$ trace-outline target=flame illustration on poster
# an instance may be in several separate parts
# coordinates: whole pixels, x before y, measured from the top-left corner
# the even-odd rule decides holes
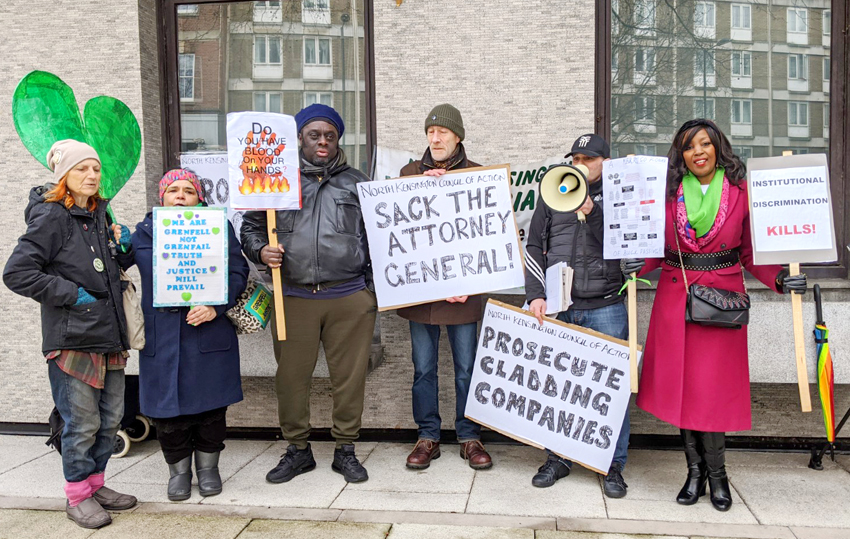
[[[112,199],[128,181],[137,167],[141,153],[141,135],[138,123],[131,110],[120,100],[107,96],[94,97],[85,104],[82,115],[72,89],[56,75],[42,71],[33,71],[22,79],[14,92],[12,110],[15,128],[24,146],[40,163],[47,167],[46,155],[53,144],[58,140],[72,139],[87,143],[97,151],[102,165],[102,175],[100,193],[103,198]]]
[[[301,205],[299,168],[296,124],[293,117],[281,114],[252,112],[242,112],[227,114],[228,162],[230,185],[230,206],[234,209],[300,209]]]

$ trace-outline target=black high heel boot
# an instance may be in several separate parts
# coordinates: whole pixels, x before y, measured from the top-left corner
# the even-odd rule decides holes
[[[713,506],[720,511],[727,511],[731,508],[732,502],[731,494],[725,467],[725,432],[704,432],[701,436],[705,453],[705,459],[708,470],[708,482],[710,489],[710,498]]]
[[[696,431],[681,429],[681,434],[684,445],[684,449],[688,468],[688,475],[684,485],[680,491],[676,499],[677,503],[684,505],[692,505],[696,503],[700,497],[705,495],[706,491],[707,468],[704,460],[702,456],[703,451],[701,445],[698,432]]]

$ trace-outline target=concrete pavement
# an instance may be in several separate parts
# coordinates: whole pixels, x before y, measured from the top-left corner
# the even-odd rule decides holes
[[[157,441],[134,444],[128,457],[110,460],[106,483],[117,490],[137,495],[141,503],[133,511],[115,515],[114,524],[97,532],[82,530],[65,518],[60,455],[43,445],[44,437],[0,436],[0,538],[57,537],[64,539],[93,536],[186,538],[341,537],[362,538],[467,537],[522,537],[544,539],[625,539],[634,535],[668,537],[720,537],[802,539],[850,538],[850,455],[841,455],[836,463],[825,459],[823,472],[807,469],[808,455],[799,453],[728,452],[727,462],[734,499],[733,509],[724,514],[713,509],[707,497],[691,508],[677,505],[674,498],[685,476],[684,458],[680,452],[631,450],[624,477],[629,485],[629,496],[620,500],[605,499],[598,475],[576,465],[571,475],[547,490],[532,487],[529,480],[545,457],[541,451],[520,445],[489,445],[495,467],[482,471],[472,471],[458,455],[458,445],[444,445],[443,456],[425,471],[406,470],[404,460],[411,447],[405,444],[359,443],[356,451],[371,475],[369,482],[350,485],[330,469],[334,444],[313,443],[318,469],[279,486],[266,483],[263,475],[276,464],[285,447],[283,442],[229,440],[220,464],[225,489],[221,495],[203,499],[195,492],[186,502],[170,503],[164,493],[168,475]]]

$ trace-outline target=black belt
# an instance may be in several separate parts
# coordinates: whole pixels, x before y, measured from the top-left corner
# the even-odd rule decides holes
[[[739,262],[739,254],[737,249],[711,253],[681,253],[682,262],[685,270],[700,271],[711,271],[733,266]],[[665,262],[669,265],[677,268],[681,267],[679,253],[675,251],[667,250],[665,253]]]
[[[357,278],[355,278],[312,284],[300,284],[288,282],[284,283],[287,286],[291,288],[296,288],[315,292],[318,291],[323,291],[349,282]]]

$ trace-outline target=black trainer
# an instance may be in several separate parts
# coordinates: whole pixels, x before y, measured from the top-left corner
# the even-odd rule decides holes
[[[613,463],[603,481],[603,490],[605,495],[610,498],[622,498],[626,496],[627,492],[627,485],[622,476],[622,466],[618,463]]]
[[[266,481],[275,484],[291,481],[297,475],[311,471],[317,466],[313,456],[310,444],[303,450],[298,450],[295,445],[289,445],[285,453],[276,466],[266,474]]]
[[[556,455],[550,453],[545,463],[538,469],[538,473],[532,478],[532,485],[536,487],[542,488],[551,487],[559,478],[567,477],[570,473],[570,467],[564,460]]]
[[[353,444],[346,444],[335,450],[332,466],[333,471],[342,474],[347,482],[352,483],[358,483],[368,480],[368,473],[356,457]]]

